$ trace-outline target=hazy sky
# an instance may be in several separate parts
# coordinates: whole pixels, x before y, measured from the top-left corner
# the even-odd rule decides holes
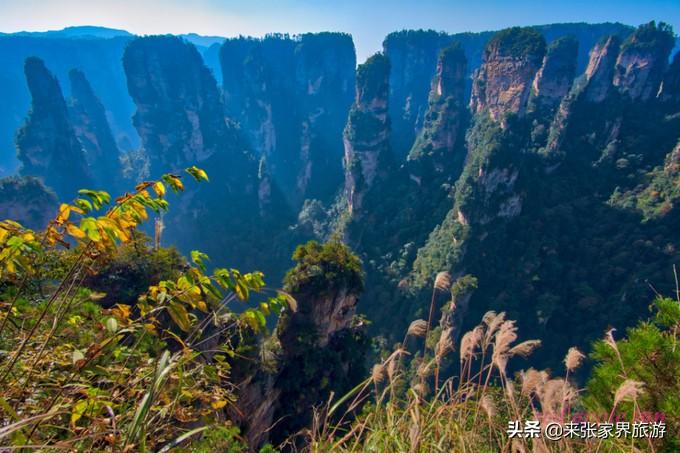
[[[459,0],[261,0],[0,0],[0,32],[51,30],[74,25],[97,25],[124,29],[137,34],[181,33],[194,32],[205,35],[235,36],[240,34],[258,36],[271,32],[297,33],[323,31],[344,31],[353,35],[360,62],[373,52],[380,50],[383,38],[391,31],[407,28],[429,28],[450,32],[493,30],[515,25],[530,25],[560,22],[593,22],[616,21],[636,25],[653,19],[666,21],[680,32],[680,0],[572,0],[568,1],[490,0],[465,1]]]

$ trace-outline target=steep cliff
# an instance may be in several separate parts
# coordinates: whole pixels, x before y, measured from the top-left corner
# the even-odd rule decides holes
[[[22,122],[31,104],[31,95],[25,81],[23,66],[25,59],[32,56],[39,57],[58,79],[66,97],[70,96],[68,92],[69,80],[68,73],[73,68],[78,68],[87,74],[89,81],[107,109],[116,140],[121,145],[132,144],[121,148],[126,151],[139,142],[130,120],[135,107],[127,92],[121,59],[126,45],[131,40],[130,36],[102,35],[98,37],[56,33],[40,35],[36,34],[13,34],[0,36],[0,81],[0,99],[4,100],[0,104],[0,174],[8,175],[16,171],[19,163],[14,151],[14,142],[15,132]]]
[[[471,80],[470,75],[480,67],[485,46],[494,32],[464,33],[449,35],[428,30],[405,30],[388,34],[383,43],[384,54],[390,59],[392,69],[390,76],[390,116],[393,122],[392,149],[397,158],[404,156],[409,152],[422,126],[428,106],[429,85],[435,73],[438,53],[445,47],[455,41],[460,43],[468,60],[468,77],[466,83],[466,98],[470,96]],[[541,25],[532,27],[541,33],[548,43],[572,34],[579,42],[576,66],[577,73],[583,72],[588,60],[588,51],[604,36],[614,35],[624,38],[633,31],[633,27],[617,23],[588,24],[583,23]]]
[[[615,68],[620,46],[620,39],[615,36],[610,36],[599,43],[591,50],[589,62],[585,73],[587,84],[585,91],[585,96],[588,101],[593,102],[599,102],[603,101],[611,90]]]
[[[165,219],[166,237],[184,251],[198,247],[220,262],[231,263],[241,268],[256,268],[279,275],[292,246],[287,239],[280,238],[277,247],[266,250],[260,246],[286,231],[291,215],[275,182],[270,179],[264,165],[260,165],[232,122],[225,119],[223,106],[217,84],[192,44],[171,36],[152,36],[137,39],[130,43],[123,59],[131,95],[137,106],[134,122],[142,141],[142,153],[150,163],[151,176],[193,165],[205,168],[210,178],[209,187],[188,187],[188,192]],[[139,167],[138,177],[147,178]]]
[[[345,194],[350,215],[361,215],[362,201],[364,196],[371,188],[378,176],[384,173],[387,160],[389,156],[389,142],[390,124],[388,115],[389,71],[390,66],[387,58],[381,54],[375,54],[357,68],[355,101],[350,111],[344,133]]]
[[[476,115],[467,134],[468,159],[456,186],[453,208],[418,252],[408,284],[418,294],[419,287],[426,292],[435,274],[445,269],[453,275],[473,274],[480,283],[467,304],[456,313],[468,325],[488,309],[516,312],[521,330],[532,337],[553,339],[535,355],[535,360],[548,364],[561,353],[556,345],[587,344],[608,325],[628,326],[646,309],[640,301],[653,295],[643,282],[672,281],[672,263],[678,253],[675,245],[680,239],[672,226],[679,216],[676,206],[677,150],[680,104],[669,99],[661,103],[653,99],[661,79],[656,59],[668,59],[668,30],[659,25],[652,34],[644,24],[627,41],[645,49],[644,65],[641,51],[634,51],[636,64],[619,63],[633,60],[619,57],[624,48],[618,38],[607,38],[593,48],[586,75],[562,100],[552,125],[549,153],[543,152],[544,135],[537,133],[537,127],[551,120],[537,110],[511,116],[505,129],[482,112]],[[407,297],[401,306],[411,303]]]
[[[68,104],[69,114],[75,133],[83,148],[86,161],[97,187],[110,191],[114,194],[118,193],[122,176],[119,151],[110,128],[106,115],[106,111],[100,100],[93,91],[89,82],[82,71],[74,69],[69,74],[71,85],[71,96]]]
[[[466,115],[464,100],[465,80],[467,60],[460,44],[454,43],[442,51],[438,60],[436,74],[432,82],[428,112],[425,117],[424,125],[408,156],[408,161],[414,164],[431,165],[434,172],[441,173],[454,170],[452,166],[456,146],[463,140],[464,132],[463,126]],[[421,178],[432,173],[421,168],[419,173],[414,177]]]
[[[17,133],[16,140],[19,158],[22,163],[21,175],[38,176],[44,183],[55,191],[60,199],[68,200],[76,195],[78,189],[91,185],[91,179],[81,144],[79,143],[69,119],[66,103],[57,80],[45,66],[42,60],[31,57],[25,61],[25,75],[32,97],[32,106],[25,123]]]
[[[541,67],[535,77],[532,86],[532,109],[554,109],[569,92],[575,77],[578,52],[578,41],[572,36],[558,38],[549,45]]]
[[[668,63],[668,57],[675,44],[674,36],[669,25],[662,23],[657,26],[653,21],[638,28],[623,44],[616,62],[616,68],[612,84],[623,94],[627,95],[633,100],[646,101],[657,96],[658,90]]]
[[[215,81],[193,45],[173,36],[154,36],[136,39],[130,43],[125,52],[123,62],[127,78],[129,92],[137,107],[133,122],[141,138],[143,147],[150,162],[151,175],[156,176],[163,171],[176,170],[187,165],[201,163],[217,153],[236,146],[236,133],[224,121],[221,97]]]
[[[470,104],[471,110],[475,113],[487,111],[491,118],[504,124],[504,115],[511,113],[521,116],[526,112],[527,103],[531,90],[531,85],[535,76],[541,65],[545,52],[545,41],[539,33],[532,29],[511,28],[500,32],[493,36],[486,47],[482,64],[474,78]]]
[[[286,312],[279,321],[274,335],[261,346],[269,356],[269,364],[262,363],[242,379],[236,413],[252,445],[260,445],[268,439],[277,444],[307,426],[311,420],[311,409],[326,401],[330,393],[342,394],[358,383],[365,371],[363,363],[368,344],[362,323],[354,319],[356,305],[363,288],[363,274],[360,260],[345,246],[337,242],[330,242],[322,245],[312,241],[297,248],[293,256],[297,265],[286,274],[284,288],[296,302],[292,310]]]
[[[226,40],[221,49],[221,58],[226,115],[238,122],[254,150],[266,158],[274,181],[281,186],[291,204],[298,207],[305,198],[317,198],[328,203],[342,183],[342,129],[352,100],[355,66],[354,46],[350,36],[342,33],[317,33],[290,37],[286,35],[272,35],[263,39],[241,38]]]

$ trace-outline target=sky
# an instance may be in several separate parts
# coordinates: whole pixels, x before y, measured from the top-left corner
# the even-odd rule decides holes
[[[653,20],[662,20],[671,24],[676,31],[680,31],[680,0],[531,0],[478,0],[474,1],[450,0],[161,0],[0,0],[0,32],[33,31],[53,30],[76,25],[95,25],[124,29],[136,34],[194,33],[229,37],[241,35],[259,36],[273,32],[296,34],[305,32],[334,31],[348,32],[353,35],[359,63],[381,48],[382,42],[387,34],[395,30],[423,28],[451,32],[495,30],[516,25],[535,25],[560,22],[619,22],[636,25]]]

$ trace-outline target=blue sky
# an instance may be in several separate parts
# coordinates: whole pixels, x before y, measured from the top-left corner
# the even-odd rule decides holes
[[[373,52],[380,50],[383,37],[391,31],[407,28],[429,28],[450,32],[493,30],[515,25],[529,25],[559,22],[620,22],[635,25],[654,19],[668,22],[680,32],[680,0],[599,0],[543,1],[515,0],[511,1],[485,0],[470,1],[452,0],[239,0],[0,0],[0,32],[11,32],[23,30],[36,31],[58,29],[73,25],[98,25],[125,29],[137,34],[182,33],[194,32],[205,35],[236,36],[240,34],[258,36],[271,32],[299,33],[321,31],[343,31],[353,34],[360,63]]]

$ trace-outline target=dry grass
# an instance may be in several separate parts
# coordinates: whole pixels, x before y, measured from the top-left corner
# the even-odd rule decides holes
[[[515,357],[527,357],[540,345],[540,341],[529,340],[516,344],[518,334],[515,322],[507,319],[505,313],[489,311],[483,318],[481,323],[461,337],[458,357],[454,357],[453,332],[447,329],[443,331],[438,341],[427,349],[422,357],[419,350],[413,356],[400,349],[379,366],[393,368],[389,380],[371,379],[374,385],[358,386],[349,397],[357,401],[372,399],[357,416],[357,403],[338,420],[333,410],[320,411],[319,426],[307,433],[309,443],[305,450],[311,452],[447,452],[451,451],[480,452],[542,452],[638,451],[648,446],[639,441],[633,446],[627,439],[566,439],[551,441],[539,439],[509,438],[507,434],[508,422],[512,420],[530,420],[545,415],[568,421],[566,410],[576,404],[579,393],[567,376],[582,364],[584,355],[574,347],[570,349],[565,358],[566,377],[551,378],[548,371],[531,368],[512,377],[507,375],[507,364]],[[638,382],[626,381],[617,392],[616,402],[636,398],[642,390]],[[457,358],[459,363],[459,374],[439,382],[439,370]],[[415,320],[406,336],[419,336],[424,323]]]

